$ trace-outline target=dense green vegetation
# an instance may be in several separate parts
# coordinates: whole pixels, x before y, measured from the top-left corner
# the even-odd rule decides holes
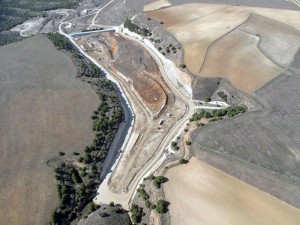
[[[51,10],[61,8],[70,8],[76,6],[79,1],[77,0],[32,0],[28,1],[8,0],[0,1],[0,46],[20,39],[19,35],[14,32],[8,32],[9,30],[17,25],[22,23],[32,17],[41,16],[46,16],[44,11]]]
[[[4,31],[0,32],[0,46],[4,45],[17,41],[24,39],[24,38],[20,36],[18,32],[8,31]]]
[[[169,202],[166,201],[161,199],[161,200],[158,201],[157,204],[156,210],[157,212],[162,214],[168,212],[168,210]]]
[[[142,198],[144,202],[146,207],[149,209],[154,210],[156,209],[157,212],[162,214],[167,212],[168,210],[169,202],[160,199],[156,204],[152,202],[151,203],[150,196],[145,189],[145,184],[140,184],[139,188],[137,190],[137,194],[138,198]],[[167,177],[161,176],[155,176],[152,174],[145,178],[144,177],[144,181],[151,181],[156,188],[161,188],[162,184],[168,181]],[[139,208],[137,205],[133,205],[135,206],[135,212],[140,212],[139,216],[132,217],[133,222],[136,223],[140,222],[145,214],[142,212],[143,208]],[[139,209],[140,211],[137,210]]]
[[[213,118],[209,121],[213,121],[222,120],[222,118],[226,116],[229,117],[233,117],[239,114],[244,113],[246,112],[247,108],[243,106],[231,106],[224,109],[216,109],[211,112],[211,113],[207,111],[203,110],[202,110],[198,113],[194,113],[192,117],[188,120],[193,121],[197,121],[201,119],[202,118]]]
[[[48,33],[46,36],[50,39],[58,50],[65,50],[70,53],[71,53],[74,60],[75,60],[79,70],[78,76],[81,77],[102,77],[104,76],[104,72],[93,63],[86,59],[72,43],[64,36],[58,33]]]
[[[146,36],[150,36],[152,35],[150,31],[148,29],[139,27],[139,26],[133,23],[132,22],[131,20],[127,18],[124,22],[124,27],[128,29],[129,31],[134,32],[141,35]]]
[[[142,219],[142,217],[146,214],[143,212],[143,208],[138,206],[138,205],[133,204],[130,211],[132,214],[131,216],[133,223],[140,223]]]
[[[100,99],[100,104],[91,117],[93,121],[93,129],[95,133],[95,137],[92,144],[85,147],[83,155],[75,151],[72,155],[73,161],[66,161],[63,154],[59,154],[62,158],[58,166],[55,170],[55,177],[57,181],[57,189],[60,202],[58,206],[53,212],[51,216],[51,224],[59,224],[61,225],[68,224],[80,215],[83,211],[87,214],[97,209],[92,203],[88,204],[96,193],[96,189],[101,181],[100,176],[104,162],[118,127],[123,118],[123,113],[122,108],[116,88],[114,83],[104,78],[104,72],[83,57],[79,51],[70,43],[68,39],[61,35],[57,34],[48,34],[49,39],[52,40],[57,49],[62,49],[71,53],[74,59],[79,66],[79,74],[78,76],[89,79]]]

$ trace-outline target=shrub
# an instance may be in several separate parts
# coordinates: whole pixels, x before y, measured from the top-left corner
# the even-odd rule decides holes
[[[204,101],[206,102],[210,102],[211,100],[211,98],[207,96],[207,98],[206,96]]]
[[[220,91],[216,94],[225,101],[227,101],[227,95],[222,91]]]
[[[143,208],[138,206],[138,205],[133,204],[130,211],[132,214],[132,219],[133,223],[140,223],[142,218],[144,214],[143,212]]]
[[[168,202],[163,200],[159,200],[157,203],[156,210],[158,213],[163,214],[167,212],[168,212],[168,207],[169,203]]]
[[[110,202],[109,205],[111,207],[113,207],[115,205],[114,202]]]
[[[100,211],[99,216],[103,218],[108,216],[110,215],[104,212],[101,212]]]
[[[153,183],[156,188],[160,188],[162,183],[164,183],[168,181],[169,180],[165,177],[161,176],[157,176],[153,181]]]
[[[179,163],[182,164],[187,164],[188,162],[189,161],[183,158],[179,160]]]
[[[192,143],[193,142],[187,141],[186,140],[186,145],[191,145]]]

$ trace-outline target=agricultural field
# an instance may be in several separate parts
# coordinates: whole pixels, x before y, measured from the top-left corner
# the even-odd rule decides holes
[[[171,202],[169,207],[171,220],[171,225],[178,225],[187,224],[191,225],[206,224],[243,224],[247,225],[262,224],[268,225],[277,224],[282,224],[297,225],[300,219],[300,210],[281,201],[247,184],[242,182],[235,178],[228,175],[223,172],[208,165],[193,157],[188,164],[179,166],[169,169],[165,176],[170,180],[164,184],[164,189],[166,200]]]
[[[299,167],[300,163],[299,158],[300,153],[299,128],[299,90],[300,80],[298,75],[294,74],[282,74],[274,79],[256,92],[257,98],[265,108],[261,110],[241,116],[235,119],[229,120],[199,129],[194,132],[192,136],[193,141],[192,149],[196,155],[206,161],[210,161],[209,155],[213,155],[216,159],[212,164],[217,167],[285,201],[299,208],[300,192],[300,172]],[[228,164],[226,160],[231,160],[232,162]]]
[[[0,59],[1,65],[0,78],[1,82],[0,95],[0,124],[0,142],[1,156],[0,163],[2,172],[0,176],[2,187],[0,193],[1,198],[0,205],[1,224],[43,224],[50,220],[50,214],[58,202],[55,180],[53,173],[53,168],[46,164],[50,160],[60,160],[59,152],[63,152],[69,157],[74,151],[81,152],[87,144],[91,143],[94,137],[91,118],[92,113],[97,107],[99,103],[98,97],[88,84],[76,79],[77,69],[69,57],[55,49],[51,42],[44,37],[36,36],[19,42],[0,47]]]
[[[248,93],[253,93],[282,72],[281,69],[289,66],[300,45],[299,38],[299,22],[300,15],[299,11],[273,9],[255,8],[236,6],[212,4],[200,4],[195,3],[180,5],[144,13],[145,15],[160,21],[164,21],[164,28],[174,36],[182,45],[184,49],[184,62],[189,70],[197,76],[204,77],[222,77],[227,79],[237,88],[241,91]],[[183,14],[187,16],[178,17],[178,14]]]
[[[231,84],[246,93],[252,93],[265,84],[276,77],[283,71],[280,67],[276,65],[270,60],[256,47],[259,42],[259,38],[254,35],[248,35],[247,33],[240,30],[236,30],[225,36],[215,43],[210,46],[209,53],[205,59],[201,71],[201,75],[207,77],[218,77],[221,75],[225,78],[230,81]],[[228,52],[225,55],[224,52]]]
[[[144,6],[144,10],[142,11],[150,11],[159,9],[171,6],[171,3],[167,0],[161,0],[152,2],[151,3]]]

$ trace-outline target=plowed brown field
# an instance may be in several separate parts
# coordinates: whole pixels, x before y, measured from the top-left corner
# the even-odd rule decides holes
[[[253,225],[262,224],[266,225],[283,224],[295,225],[299,224],[300,218],[300,210],[293,207],[263,192],[228,175],[202,162],[194,157],[188,164],[171,168],[166,175],[170,180],[164,186],[165,195],[167,200],[171,202],[170,208],[171,220],[171,225],[180,225],[184,224],[193,225],[203,224],[216,225],[230,224],[231,225]]]
[[[99,102],[98,98],[89,85],[75,79],[76,68],[69,57],[55,49],[48,39],[35,36],[20,42],[0,47],[0,78],[1,82],[0,89],[0,165],[1,169],[0,178],[1,187],[0,192],[0,225],[38,225],[45,224],[50,218],[51,211],[58,203],[55,179],[53,173],[53,168],[47,165],[47,161],[58,156],[60,150],[72,156],[73,151],[80,151],[93,140],[91,113],[97,108]]]
[[[223,77],[232,81],[234,86],[245,92],[251,93],[264,85],[269,81],[275,77],[281,72],[278,66],[284,67],[288,66],[300,45],[299,39],[300,15],[300,11],[293,11],[274,9],[253,8],[247,7],[204,4],[184,4],[181,5],[145,13],[146,16],[150,16],[157,20],[165,22],[165,28],[184,46],[184,62],[192,73],[199,76],[216,77]],[[237,38],[237,32],[234,30],[242,30],[246,32],[243,38]],[[252,36],[257,36],[261,40],[254,42],[255,38]],[[207,67],[207,58],[211,62]]]

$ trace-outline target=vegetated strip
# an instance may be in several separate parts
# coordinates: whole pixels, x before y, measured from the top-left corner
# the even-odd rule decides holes
[[[71,54],[79,69],[78,77],[91,84],[98,94],[100,101],[100,105],[91,117],[93,121],[93,129],[95,133],[95,137],[93,143],[89,146],[85,147],[83,156],[76,152],[73,153],[73,160],[66,160],[63,156],[55,170],[55,175],[57,182],[57,189],[60,202],[56,209],[52,212],[50,224],[57,224],[62,225],[69,224],[75,219],[81,217],[84,211],[85,216],[95,210],[96,208],[91,201],[97,190],[97,188],[101,182],[100,177],[104,161],[107,155],[112,142],[120,124],[123,118],[123,111],[115,84],[106,78],[104,72],[83,56],[72,44],[66,37],[57,33],[50,33],[46,36],[53,42],[57,49],[66,51]],[[65,155],[61,151],[60,156]]]
[[[167,213],[168,211],[168,207],[170,203],[162,199],[159,199],[156,204],[150,201],[150,196],[145,189],[145,184],[140,184],[139,188],[137,190],[137,194],[138,198],[142,198],[144,202],[144,205],[150,210],[156,210],[157,213],[162,214]],[[133,204],[130,211],[131,213],[132,222],[135,223],[141,223],[142,219],[145,215],[143,207],[141,207],[135,204]],[[154,176],[152,173],[151,175],[145,178],[144,177],[144,182],[146,181],[150,181],[157,190],[161,188],[162,184],[168,181],[169,180],[165,177],[161,176]]]

